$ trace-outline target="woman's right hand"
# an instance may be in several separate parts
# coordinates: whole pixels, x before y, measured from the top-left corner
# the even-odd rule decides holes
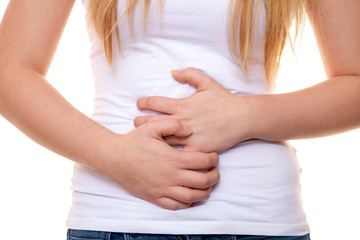
[[[135,129],[128,133],[123,135],[115,134],[109,139],[110,155],[106,160],[102,162],[100,172],[109,177],[123,187],[132,194],[147,201],[167,209],[176,210],[190,207],[193,203],[208,199],[212,188],[219,180],[220,175],[216,167],[218,160],[218,155],[214,153],[189,152],[175,149],[167,144],[162,138],[167,136],[186,137],[191,134],[191,130],[185,127],[178,121],[173,119],[165,120],[153,121]]]

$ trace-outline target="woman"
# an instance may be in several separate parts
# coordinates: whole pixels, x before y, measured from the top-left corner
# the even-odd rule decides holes
[[[252,47],[243,48],[239,56],[228,51],[223,18],[229,4],[222,1],[196,3],[168,1],[163,8],[163,23],[156,11],[156,4],[150,5],[144,36],[139,11],[134,13],[134,36],[132,40],[126,20],[119,23],[123,57],[114,50],[113,67],[106,66],[107,57],[94,33],[90,32],[93,44],[92,58],[97,87],[95,112],[92,117],[95,122],[80,114],[70,106],[43,81],[61,31],[73,2],[24,4],[12,1],[2,24],[0,46],[2,53],[1,89],[17,88],[16,98],[7,91],[1,94],[1,113],[26,133],[45,146],[77,162],[73,179],[74,203],[69,216],[69,228],[98,230],[102,232],[69,231],[69,238],[92,234],[109,238],[111,232],[178,234],[225,234],[230,239],[244,235],[260,235],[255,240],[270,235],[275,239],[308,239],[308,229],[299,198],[298,168],[292,148],[279,141],[302,137],[313,137],[353,128],[359,125],[359,82],[357,62],[358,49],[356,28],[347,29],[343,26],[356,26],[358,3],[350,0],[347,5],[334,7],[335,1],[311,1],[308,7],[328,73],[329,81],[309,89],[284,95],[270,95],[265,80],[271,81],[280,51],[274,53],[273,58],[262,55],[265,35],[265,27],[273,18],[265,20],[265,7],[259,2],[257,18],[258,23]],[[136,129],[131,131],[134,117],[147,114],[136,110],[136,100],[140,109],[165,113],[169,116],[139,117],[135,119]],[[32,39],[26,31],[13,33],[19,24],[26,29],[26,22],[31,22],[31,27],[38,27],[42,34],[36,34]],[[173,77],[180,82],[187,82],[197,88],[197,93],[191,86],[174,82],[166,70],[191,66],[202,70],[189,69],[173,72]],[[163,137],[170,145],[183,145],[185,151],[174,150],[164,142]],[[158,95],[176,98],[190,97],[180,100],[158,97],[142,98],[140,97]],[[18,42],[22,34],[27,34],[28,43]],[[45,13],[47,21],[43,22],[38,11]],[[252,55],[244,55],[244,50],[253,48]],[[343,114],[334,119],[334,113],[340,110]],[[38,32],[29,26],[30,36]],[[125,6],[121,2],[118,9],[124,12]],[[25,102],[31,102],[33,106],[22,107]],[[56,131],[52,130],[60,123],[63,127]],[[45,101],[49,107],[38,107]],[[335,34],[339,29],[343,31],[343,35]],[[126,238],[139,236],[131,234]],[[232,9],[240,9],[237,4]],[[199,14],[198,8],[205,10]],[[152,235],[156,240],[161,237]],[[220,160],[215,152],[219,152]]]

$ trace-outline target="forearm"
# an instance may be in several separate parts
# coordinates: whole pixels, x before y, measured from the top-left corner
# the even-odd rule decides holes
[[[3,116],[33,140],[45,147],[65,157],[93,168],[97,168],[102,158],[101,154],[105,151],[104,141],[111,132],[95,122],[77,110],[70,104],[46,81],[44,77],[35,71],[28,69],[23,69],[17,70],[15,69],[6,73],[2,73],[0,79],[0,114]]]
[[[252,128],[251,137],[272,141],[280,141],[294,139],[321,137],[353,129],[360,126],[360,77],[356,76],[342,76],[330,79],[312,87],[291,93],[267,95],[255,96],[251,96],[248,100],[251,107],[251,113]]]

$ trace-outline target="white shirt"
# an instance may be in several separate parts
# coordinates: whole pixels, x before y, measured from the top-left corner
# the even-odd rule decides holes
[[[179,234],[242,234],[265,235],[302,235],[308,233],[309,229],[302,207],[299,178],[301,170],[298,164],[295,150],[287,144],[257,140],[250,140],[239,144],[219,154],[220,159],[218,167],[221,175],[220,181],[213,190],[209,199],[184,210],[171,211],[149,203],[130,194],[111,180],[79,164],[75,165],[72,181],[73,197],[73,204],[69,214],[67,225],[69,228],[120,232]],[[127,133],[134,128],[133,121],[136,116],[150,114],[139,110],[135,107],[137,99],[144,96],[164,96],[179,98],[190,96],[196,90],[187,84],[181,84],[174,80],[170,74],[170,70],[191,67],[200,69],[215,79],[232,93],[242,95],[271,93],[266,84],[262,49],[265,27],[265,8],[260,4],[255,55],[249,66],[249,72],[246,76],[233,61],[230,55],[227,43],[227,14],[229,0],[166,0],[161,16],[156,3],[151,4],[144,35],[140,6],[137,6],[134,19],[134,38],[130,37],[126,17],[119,24],[122,54],[115,52],[113,69],[107,66],[102,47],[90,28],[89,35],[92,43],[91,58],[95,84],[95,103],[92,118],[107,128],[117,133]],[[119,1],[119,17],[124,9],[124,1]],[[86,7],[87,0],[83,0]]]

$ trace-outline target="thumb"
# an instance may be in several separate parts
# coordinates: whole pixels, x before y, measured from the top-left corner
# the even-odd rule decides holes
[[[159,137],[164,138],[162,137],[173,136],[179,137],[181,138],[190,136],[192,134],[192,130],[188,127],[181,124],[178,120],[174,119],[164,119],[160,120],[157,120],[147,123],[148,127],[154,131]]]
[[[203,91],[209,89],[214,86],[219,86],[219,83],[217,82],[212,78],[205,74],[199,70],[194,68],[187,68],[183,70],[175,70],[171,71],[171,73],[175,80],[176,80],[183,83],[188,83],[194,87],[199,91]]]

